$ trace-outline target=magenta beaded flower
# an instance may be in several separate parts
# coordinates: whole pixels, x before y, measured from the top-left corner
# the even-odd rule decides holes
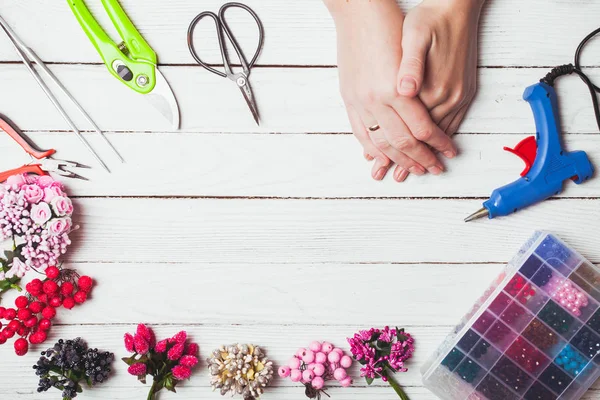
[[[121,359],[129,366],[128,371],[131,375],[137,376],[138,380],[145,383],[148,375],[153,377],[153,383],[147,398],[154,399],[157,393],[164,388],[175,393],[175,386],[181,381],[189,379],[192,374],[192,370],[199,362],[197,355],[199,348],[197,344],[190,342],[186,332],[182,331],[171,338],[157,341],[153,329],[143,324],[138,324],[135,334],[125,333],[124,338],[125,349],[134,355]]]
[[[24,175],[10,176],[6,182],[0,185],[0,243],[4,242],[11,245],[11,251],[4,253],[4,257],[0,256],[0,283],[4,283],[2,287],[10,287],[17,284],[27,271],[31,269],[42,271],[48,267],[58,265],[60,256],[66,253],[67,248],[71,243],[69,235],[73,228],[72,218],[73,210],[73,204],[64,191],[62,184],[49,176]]]
[[[414,341],[413,337],[402,329],[391,329],[385,326],[382,330],[374,328],[357,332],[353,337],[348,339],[353,357],[362,365],[361,370],[361,376],[366,378],[368,384],[370,384],[376,379],[380,378],[385,382],[389,382],[401,399],[409,399],[400,386],[394,379],[391,374],[398,372],[406,372],[405,362],[413,356],[414,350]]]

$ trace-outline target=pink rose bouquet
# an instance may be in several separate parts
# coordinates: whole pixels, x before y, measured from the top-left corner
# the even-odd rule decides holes
[[[124,343],[127,351],[134,355],[121,359],[129,366],[128,370],[129,374],[136,376],[141,383],[146,383],[147,374],[153,376],[153,383],[148,395],[147,399],[152,400],[158,392],[164,388],[175,393],[175,387],[179,382],[190,378],[193,369],[198,362],[199,345],[189,342],[186,331],[181,331],[171,338],[165,339],[157,342],[153,330],[143,324],[139,324],[135,334],[125,333],[124,338]]]
[[[401,399],[408,400],[408,397],[401,387],[393,378],[393,374],[397,372],[406,372],[407,370],[404,363],[413,356],[414,350],[414,340],[410,334],[405,332],[404,329],[392,329],[386,327],[382,330],[373,328],[356,333],[353,337],[348,339],[354,359],[362,365],[361,370],[361,376],[364,377],[369,385],[376,379],[381,379],[385,382],[389,383]]]
[[[0,257],[0,294],[12,288],[20,289],[18,283],[27,271],[33,269],[42,273],[47,267],[58,265],[59,257],[65,253],[67,248],[71,243],[69,235],[73,228],[72,218],[73,206],[61,183],[48,176],[40,176],[24,174],[9,177],[6,182],[0,185],[0,242],[10,243],[10,250],[4,253],[4,257]]]

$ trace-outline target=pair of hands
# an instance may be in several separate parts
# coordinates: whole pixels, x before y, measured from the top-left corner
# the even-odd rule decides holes
[[[374,160],[371,177],[381,181],[395,163],[394,180],[403,182],[409,174],[422,175],[428,172],[437,176],[445,170],[434,150],[449,158],[456,157],[457,150],[450,137],[457,130],[476,92],[477,46],[478,23],[483,0],[425,0],[404,16],[395,0],[325,0],[335,21],[338,37],[338,59],[340,87],[354,134],[363,146],[365,159]],[[367,129],[376,125],[381,128],[374,131]]]

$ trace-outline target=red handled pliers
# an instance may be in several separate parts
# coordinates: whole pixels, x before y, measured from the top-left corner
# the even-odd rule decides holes
[[[55,159],[51,157],[57,152],[53,149],[44,151],[37,148],[8,117],[0,114],[0,130],[4,131],[20,145],[32,158],[32,162],[21,167],[0,173],[0,182],[6,181],[10,176],[25,173],[32,173],[38,175],[47,175],[51,173],[65,177],[85,180],[89,180],[84,177],[66,169],[67,168],[90,168],[87,166],[74,162]]]

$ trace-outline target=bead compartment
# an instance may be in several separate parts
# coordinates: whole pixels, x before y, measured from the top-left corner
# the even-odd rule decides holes
[[[600,375],[600,270],[552,235],[541,233],[532,238],[511,263],[497,282],[486,294],[445,343],[445,355],[434,356],[431,361],[423,366],[425,386],[444,400],[484,399],[567,400],[579,399]],[[449,376],[443,382],[436,382],[428,371],[434,371],[441,363]]]

